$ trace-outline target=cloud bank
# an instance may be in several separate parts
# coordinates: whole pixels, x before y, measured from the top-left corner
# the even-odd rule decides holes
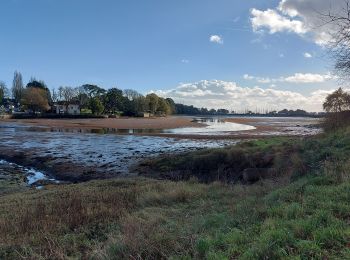
[[[308,111],[322,111],[322,104],[326,96],[334,90],[327,91],[323,90],[314,91],[308,96],[295,92],[278,90],[270,88],[264,89],[260,87],[244,87],[238,86],[235,82],[231,82],[216,80],[203,80],[192,83],[183,83],[173,89],[153,91],[155,93],[163,97],[168,97],[173,98],[176,102],[199,107],[218,108],[226,108],[230,110],[241,111],[248,109],[254,110],[257,108],[262,108],[271,110],[290,109],[304,109]]]
[[[332,37],[332,33],[335,30],[334,25],[324,23],[325,14],[331,13],[336,14],[342,14],[347,15],[344,11],[346,4],[344,0],[310,0],[306,1],[296,0],[282,0],[275,9],[260,10],[253,8],[251,11],[251,17],[250,19],[252,27],[255,32],[261,32],[266,31],[271,34],[279,33],[281,32],[294,33],[302,37],[309,37],[317,44],[323,46],[331,43]]]
[[[299,84],[312,83],[322,83],[335,78],[330,73],[324,74],[303,73],[302,73],[296,73],[293,75],[284,77],[276,78],[262,77],[258,77],[247,74],[243,75],[244,80],[253,80],[259,83],[263,84],[274,83],[283,82]]]

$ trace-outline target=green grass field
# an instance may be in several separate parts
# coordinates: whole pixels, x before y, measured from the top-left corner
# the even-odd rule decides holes
[[[95,181],[73,185],[51,186],[42,191],[29,190],[0,195],[0,259],[16,259],[20,258],[37,259],[232,259],[350,259],[350,178],[349,170],[350,148],[350,130],[340,130],[334,133],[303,139],[277,138],[254,141],[230,148],[197,152],[173,158],[172,163],[166,158],[146,163],[154,170],[158,169],[165,174],[169,171],[185,170],[189,173],[201,172],[188,180],[176,182],[146,178]],[[245,163],[254,166],[267,160],[257,163],[257,159],[267,154],[273,157],[270,167],[278,168],[281,175],[276,178],[262,180],[250,185],[226,183],[217,181],[206,184],[198,182],[202,174],[215,174],[219,164],[228,170],[234,166],[235,156],[246,159]],[[204,171],[199,161],[204,161],[209,170]]]

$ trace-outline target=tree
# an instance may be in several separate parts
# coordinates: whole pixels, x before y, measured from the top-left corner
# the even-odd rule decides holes
[[[171,113],[171,109],[167,101],[163,98],[160,98],[159,96],[158,101],[158,105],[157,110],[158,112],[163,113],[166,115],[172,114]]]
[[[32,77],[30,81],[27,83],[26,88],[38,88],[42,89],[47,90],[48,88],[44,81],[39,81]]]
[[[54,103],[57,102],[59,98],[58,99],[58,94],[57,94],[55,89],[53,87],[51,93],[51,98]]]
[[[136,91],[131,89],[127,89],[123,91],[124,98],[125,97],[128,99],[125,101],[125,105],[124,107],[126,114],[131,115],[138,115],[138,114],[147,110],[148,110],[148,105],[146,99],[143,95]]]
[[[62,87],[59,87],[59,93],[60,99],[67,103],[67,104],[76,99],[77,97],[77,89],[72,87],[67,87],[69,86],[64,87],[60,86]]]
[[[328,113],[323,125],[325,130],[332,130],[349,124],[349,120],[350,116],[349,112],[350,108],[350,95],[342,90],[340,87],[339,89],[332,93],[327,96],[325,101],[323,105],[324,110],[328,112]]]
[[[153,94],[148,94],[146,97],[146,101],[149,109],[150,111],[150,112],[154,114],[157,110],[158,108],[159,98],[156,94],[152,93]]]
[[[334,112],[336,113],[345,111],[350,109],[350,95],[342,90],[342,88],[340,88],[328,96],[327,96],[326,100],[323,105],[324,110],[328,112]]]
[[[143,95],[134,90],[130,89],[126,89],[123,91],[123,95],[131,101],[132,101],[142,96]]]
[[[30,81],[27,83],[26,87],[27,89],[30,88],[42,89],[46,94],[46,97],[49,105],[52,105],[53,103],[52,97],[49,89],[45,83],[44,81],[40,80],[36,80],[36,79],[32,77]]]
[[[1,105],[6,94],[7,90],[5,82],[1,81],[0,82],[0,105]]]
[[[102,103],[98,97],[94,97],[90,99],[90,102],[89,107],[91,110],[93,114],[98,115],[102,114],[103,110],[104,112],[104,107]]]
[[[87,108],[87,107],[89,103],[89,97],[85,91],[83,87],[77,87],[76,89],[77,95],[76,99],[77,99],[81,108]]]
[[[14,77],[12,87],[12,95],[15,100],[16,103],[19,103],[22,99],[23,94],[24,90],[23,82],[21,73],[17,71],[14,72]]]
[[[170,114],[175,114],[176,112],[176,106],[174,100],[170,98],[166,98],[166,100],[170,108]]]
[[[134,111],[135,111],[135,114],[138,114],[139,112],[143,112],[147,110],[148,108],[147,102],[145,97],[141,95],[140,96],[135,98],[132,102]]]
[[[34,113],[39,111],[40,112],[44,112],[50,109],[50,107],[48,103],[47,94],[46,90],[38,88],[26,88],[23,93],[23,96],[22,103],[26,108],[30,110]]]
[[[338,75],[339,79],[346,80],[350,79],[350,35],[349,31],[350,25],[350,0],[344,0],[344,4],[343,8],[335,9],[335,12],[331,10],[325,14],[321,14],[321,18],[324,26],[327,26],[327,34],[331,35],[331,40],[327,42],[327,46],[330,50],[332,56],[335,62],[335,71]]]
[[[97,86],[98,85],[84,84],[86,85],[82,85],[82,87],[87,94],[90,98],[101,96],[104,94],[105,94],[106,90]]]
[[[217,113],[221,115],[229,114],[229,110],[225,109],[219,109],[218,108]]]
[[[103,101],[105,108],[105,110],[114,114],[118,111],[120,111],[124,110],[125,106],[125,101],[126,97],[123,96],[123,91],[117,88],[112,88],[108,90],[104,97]]]

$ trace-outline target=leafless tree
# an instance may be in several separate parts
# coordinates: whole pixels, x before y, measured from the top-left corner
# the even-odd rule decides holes
[[[347,81],[350,77],[350,0],[344,0],[344,7],[335,11],[331,10],[326,14],[321,14],[324,26],[330,30],[326,33],[329,33],[332,37],[331,41],[328,44],[332,56],[335,62],[335,72],[340,80]]]
[[[53,102],[57,102],[58,100],[58,94],[57,94],[55,89],[53,88],[52,87],[51,96]]]
[[[5,82],[1,81],[0,82],[0,104],[1,104],[4,97],[6,97],[7,93],[7,90]]]
[[[17,71],[15,71],[14,74],[14,76],[12,88],[12,95],[16,102],[19,103],[21,100],[23,96],[24,89],[22,77],[21,73]]]
[[[131,101],[141,97],[143,95],[134,90],[130,89],[126,89],[123,91],[123,95],[129,99]]]
[[[70,102],[76,98],[78,94],[78,92],[76,88],[70,87],[68,86],[64,87],[60,86],[58,92],[58,97],[62,100],[69,103]]]

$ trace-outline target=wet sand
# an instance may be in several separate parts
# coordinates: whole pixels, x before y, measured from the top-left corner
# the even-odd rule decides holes
[[[3,123],[16,123],[33,126],[39,126],[52,128],[69,129],[108,129],[106,128],[115,129],[168,129],[188,127],[202,127],[206,125],[196,122],[192,122],[192,117],[186,117],[170,116],[172,117],[148,118],[120,118],[112,119],[114,118],[98,119],[10,119],[0,120],[0,124]]]
[[[184,116],[169,116],[171,117],[153,118],[121,118],[113,119],[109,118],[103,119],[21,119],[11,120],[13,119],[0,120],[0,126],[11,123],[16,125],[20,125],[34,127],[41,127],[45,128],[49,131],[59,131],[81,133],[99,133],[100,129],[104,133],[114,133],[110,130],[137,130],[132,132],[126,131],[118,131],[118,134],[157,137],[182,139],[207,140],[217,140],[248,139],[265,138],[275,136],[303,136],[316,134],[319,130],[312,130],[313,126],[319,122],[313,118],[275,118],[237,117],[223,118],[224,121],[234,123],[248,125],[255,127],[255,129],[251,130],[234,131],[219,135],[208,134],[180,133],[182,134],[175,133],[161,132],[164,130],[180,128],[205,127],[205,123],[197,122],[192,121],[196,117]]]

